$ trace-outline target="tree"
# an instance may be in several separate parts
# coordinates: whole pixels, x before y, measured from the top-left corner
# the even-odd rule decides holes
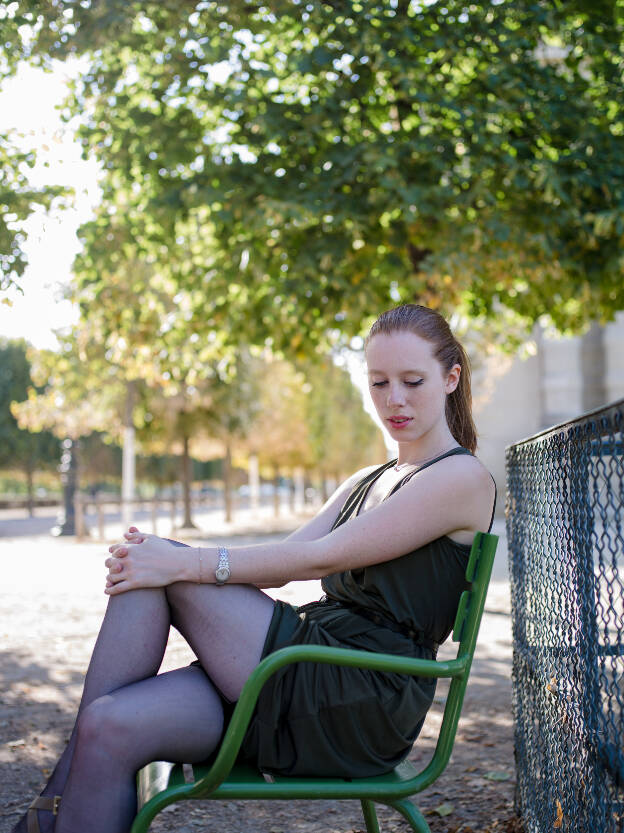
[[[28,431],[19,429],[16,419],[11,412],[11,403],[23,400],[32,384],[30,373],[30,363],[27,356],[28,345],[25,341],[0,339],[0,466],[21,469],[26,476],[29,513],[33,515],[34,501],[34,474],[39,469],[52,469],[59,463],[59,443],[50,432],[46,431],[33,435]]]
[[[26,148],[24,137],[19,136],[5,123],[0,140],[0,293],[15,287],[20,288],[20,280],[27,263],[23,247],[26,237],[24,222],[38,206],[49,209],[54,202],[60,206],[63,202],[57,198],[70,196],[68,189],[57,187],[36,188],[31,185],[28,178],[28,169],[34,166],[37,157],[33,148]],[[14,73],[22,59],[28,55],[29,49],[25,32],[31,17],[20,14],[17,3],[10,3],[0,13],[0,84]],[[2,301],[7,302],[6,296]]]
[[[364,409],[360,392],[355,388],[346,370],[330,361],[324,361],[309,367],[306,373],[310,392],[307,402],[307,415],[306,419],[315,467],[322,474],[322,486],[325,499],[326,480],[329,475],[337,482],[365,465],[370,465],[384,458],[384,445],[381,433]]]
[[[359,332],[369,317],[396,301],[413,299],[497,321],[510,309],[526,325],[546,315],[560,328],[577,327],[590,317],[609,318],[620,305],[621,245],[624,227],[622,0],[533,0],[410,2],[335,0],[310,4],[281,0],[267,6],[243,0],[228,2],[104,3],[39,3],[38,51],[48,54],[89,53],[93,62],[76,87],[72,108],[89,114],[82,135],[86,152],[96,153],[108,173],[110,188],[138,195],[126,222],[134,228],[142,216],[140,244],[153,256],[183,228],[197,240],[208,237],[215,245],[178,275],[182,287],[214,303],[206,330],[229,319],[248,341],[265,341],[290,352]]]
[[[381,437],[379,431],[363,408],[362,398],[345,369],[338,366],[330,359],[300,362],[296,365],[274,358],[266,362],[259,376],[260,410],[245,442],[248,451],[257,455],[261,464],[277,473],[282,469],[302,468],[319,472],[324,490],[326,478],[331,475],[337,480],[361,467],[379,459]]]

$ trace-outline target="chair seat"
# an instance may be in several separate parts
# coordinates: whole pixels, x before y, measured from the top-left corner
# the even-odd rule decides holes
[[[419,773],[410,762],[404,761],[389,773],[373,777],[349,779],[325,777],[294,777],[272,776],[267,780],[263,774],[248,764],[238,763],[233,767],[226,780],[205,799],[235,799],[356,798],[371,798],[378,797],[399,798],[409,792],[404,787]],[[154,762],[140,772],[139,801],[141,806],[164,789],[181,787],[186,784],[189,788],[208,774],[211,766],[193,765],[194,782],[186,782],[182,766],[164,762]]]

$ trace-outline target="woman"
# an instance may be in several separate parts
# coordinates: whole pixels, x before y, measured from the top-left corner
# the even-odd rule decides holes
[[[111,598],[88,670],[77,721],[68,746],[43,792],[13,832],[120,833],[129,829],[135,813],[135,772],[148,761],[161,759],[191,763],[206,759],[220,742],[228,710],[261,657],[287,644],[309,642],[431,658],[450,633],[474,533],[491,527],[495,490],[491,476],[473,455],[477,439],[471,413],[469,365],[464,351],[439,313],[418,305],[405,305],[382,314],[369,333],[365,348],[371,396],[381,420],[398,444],[398,460],[354,473],[333,495],[314,518],[282,542],[230,548],[188,547],[131,528],[124,543],[110,547],[106,592]],[[407,755],[433,699],[435,681],[390,673],[303,663],[282,668],[264,687],[241,750],[263,770],[287,774],[363,776],[388,771]],[[326,599],[298,608],[273,600],[259,589],[322,576]],[[193,666],[157,675],[171,624],[182,633],[199,658]]]

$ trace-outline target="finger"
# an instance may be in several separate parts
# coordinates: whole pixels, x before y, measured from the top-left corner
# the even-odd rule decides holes
[[[128,542],[137,543],[141,543],[145,540],[145,536],[141,533],[124,533],[124,536]]]
[[[107,586],[104,591],[106,595],[117,595],[131,589],[127,582],[121,582],[110,587]]]

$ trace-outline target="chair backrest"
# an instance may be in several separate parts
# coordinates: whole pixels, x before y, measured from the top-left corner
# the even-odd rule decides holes
[[[425,769],[417,777],[420,790],[425,783],[432,783],[446,767],[452,750],[471,666],[484,607],[498,540],[496,535],[478,532],[474,538],[466,570],[466,578],[471,587],[462,593],[458,606],[452,637],[454,641],[459,642],[456,659],[464,662],[464,672],[452,678],[445,706],[443,719],[434,755]]]

